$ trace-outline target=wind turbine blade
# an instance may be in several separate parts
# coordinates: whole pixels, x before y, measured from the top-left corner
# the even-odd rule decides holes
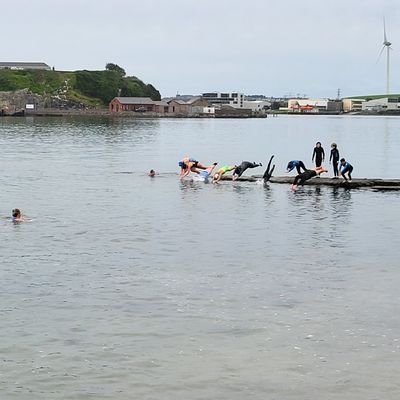
[[[384,50],[386,46],[383,46],[381,50],[377,59],[376,64],[378,63]]]
[[[385,22],[385,18],[383,17],[384,34],[384,43],[388,42],[387,41],[386,31]]]

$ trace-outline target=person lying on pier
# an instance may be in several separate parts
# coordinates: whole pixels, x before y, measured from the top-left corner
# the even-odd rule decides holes
[[[343,158],[340,161],[340,172],[339,170],[340,175],[344,178],[345,181],[347,181],[351,182],[351,174],[353,170],[353,166]],[[348,173],[348,178],[344,175],[347,173]]]
[[[242,161],[242,163],[238,166],[236,166],[233,173],[233,178],[231,179],[235,180],[239,178],[247,169],[262,166],[262,164],[261,162],[257,164],[258,163],[246,161]]]
[[[236,165],[232,166],[228,166],[226,165],[222,167],[214,174],[213,179],[213,183],[215,183],[219,182],[224,174],[233,170],[238,167]]]
[[[316,176],[319,176],[321,173],[328,172],[327,170],[322,167],[316,167],[314,168],[306,171],[297,175],[294,180],[293,185],[292,183],[291,188],[294,191],[296,191],[299,183],[299,185],[304,185],[304,182]]]
[[[181,179],[188,175],[191,172],[199,174],[201,172],[197,169],[203,169],[203,170],[207,168],[199,163],[199,161],[198,161],[193,158],[186,157],[177,164],[181,167],[180,173],[180,177]]]
[[[301,168],[305,172],[307,169],[302,161],[298,160],[292,160],[291,162],[290,160],[287,166],[287,173],[291,172],[295,167],[299,175],[301,172]]]

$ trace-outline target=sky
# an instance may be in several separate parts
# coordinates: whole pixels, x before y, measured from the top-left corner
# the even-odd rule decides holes
[[[115,1],[93,0],[20,0],[15,4],[8,2],[0,8],[2,40],[0,61],[44,62],[58,70],[103,70],[108,62],[114,63],[124,68],[127,73],[155,86],[164,97],[180,94],[197,94],[213,91],[225,92],[238,91],[247,94],[260,94],[277,97],[303,95],[316,98],[336,98],[339,89],[342,97],[384,93],[386,86],[386,59],[385,54],[378,60],[383,41],[383,20],[385,16],[387,37],[392,42],[390,92],[400,94],[400,0],[290,0],[282,1],[258,0],[254,1],[234,0],[121,0]]]

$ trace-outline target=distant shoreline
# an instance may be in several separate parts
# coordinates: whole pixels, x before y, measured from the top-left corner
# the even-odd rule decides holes
[[[269,112],[262,115],[247,116],[239,115],[232,115],[228,114],[215,116],[216,115],[191,115],[164,113],[144,112],[118,112],[120,113],[111,112],[107,109],[94,109],[80,110],[74,109],[68,110],[52,109],[34,110],[23,110],[10,114],[0,114],[0,118],[31,117],[76,117],[80,116],[95,117],[131,118],[136,119],[142,119],[151,118],[158,119],[162,118],[169,119],[174,118],[181,119],[185,118],[194,119],[222,119],[226,118],[235,119],[271,118],[279,116],[359,116],[400,116],[400,112],[396,112],[392,113],[388,112],[382,113],[363,112],[341,113],[308,113],[278,112]]]

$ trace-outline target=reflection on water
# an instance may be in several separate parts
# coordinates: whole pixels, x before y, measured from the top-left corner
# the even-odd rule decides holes
[[[310,398],[316,391],[322,399],[342,399],[381,398],[397,400],[397,377],[392,373],[400,368],[399,351],[398,289],[400,282],[397,249],[400,245],[397,219],[400,194],[306,186],[293,193],[288,185],[253,182],[223,182],[217,185],[179,179],[177,162],[185,153],[225,162],[253,155],[258,161],[267,150],[297,151],[302,154],[303,131],[319,132],[326,143],[329,131],[342,140],[344,153],[352,153],[351,132],[366,132],[363,143],[369,151],[357,153],[359,172],[383,158],[384,149],[390,171],[398,170],[398,137],[383,137],[382,119],[274,118],[267,121],[228,121],[95,119],[0,119],[2,211],[5,217],[16,205],[34,221],[14,226],[3,218],[0,260],[0,314],[2,321],[0,382],[5,398],[75,399],[79,398],[262,399],[269,396],[287,399]],[[284,169],[291,154],[277,155],[277,169]],[[153,180],[146,175],[151,167],[159,173]],[[386,122],[391,130],[397,129],[397,119]]]

